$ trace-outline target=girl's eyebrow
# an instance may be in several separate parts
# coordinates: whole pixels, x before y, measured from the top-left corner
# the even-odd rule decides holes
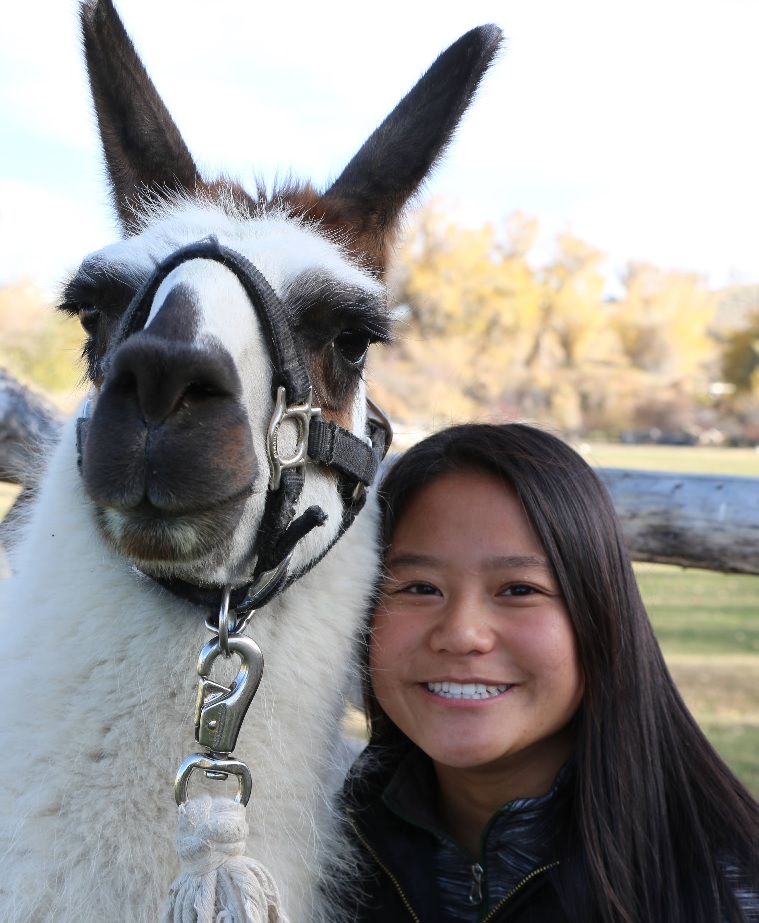
[[[420,566],[437,567],[442,566],[442,560],[433,556],[410,552],[404,552],[392,556],[386,560],[386,565],[388,568],[402,566]]]
[[[546,568],[550,567],[548,560],[544,555],[523,554],[525,555],[518,555],[498,556],[487,559],[484,563],[486,569],[532,568]]]
[[[523,554],[525,555],[514,555],[496,556],[486,559],[482,562],[484,570],[499,570],[517,568],[545,568],[550,567],[547,558],[541,555]],[[391,568],[405,566],[425,566],[435,568],[445,567],[445,562],[441,559],[434,556],[411,552],[402,552],[387,558],[386,567]]]

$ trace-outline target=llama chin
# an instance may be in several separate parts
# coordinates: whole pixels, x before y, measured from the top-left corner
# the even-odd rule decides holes
[[[377,512],[370,487],[385,429],[368,408],[363,370],[367,348],[392,338],[383,273],[401,211],[443,152],[498,47],[501,32],[491,25],[472,30],[443,53],[326,191],[293,183],[267,197],[229,182],[204,180],[108,0],[86,0],[81,11],[86,62],[122,240],[86,257],[64,287],[61,309],[81,320],[87,334],[84,355],[93,392],[90,410],[72,416],[52,454],[37,500],[11,556],[12,577],[0,583],[5,654],[0,689],[8,716],[1,733],[6,758],[0,773],[0,920],[154,922],[176,873],[174,775],[192,746],[197,657],[224,589],[245,592],[271,572],[284,575],[246,628],[267,658],[263,679],[234,751],[252,768],[248,853],[269,868],[292,923],[337,919],[330,895],[351,866],[329,808],[333,786],[345,767],[339,729],[359,638],[378,573]]]

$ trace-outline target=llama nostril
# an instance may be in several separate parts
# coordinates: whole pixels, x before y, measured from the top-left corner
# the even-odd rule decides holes
[[[209,403],[237,400],[241,393],[241,384],[229,353],[220,348],[202,347],[184,343],[173,343],[148,331],[144,331],[128,339],[116,353],[104,386],[104,395],[130,405],[147,426],[160,426],[178,413],[207,413]]]
[[[181,398],[182,402],[189,404],[211,398],[223,398],[232,396],[224,389],[218,385],[207,381],[192,381],[187,386]]]

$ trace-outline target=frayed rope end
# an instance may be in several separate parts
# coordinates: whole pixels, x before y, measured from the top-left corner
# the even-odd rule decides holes
[[[179,807],[176,846],[181,861],[182,871],[171,887],[162,916],[162,923],[288,923],[275,882],[264,867],[244,854],[248,829],[244,805],[227,798],[213,799],[207,795],[186,802]]]

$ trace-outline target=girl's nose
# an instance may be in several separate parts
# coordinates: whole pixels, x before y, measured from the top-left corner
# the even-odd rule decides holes
[[[451,599],[440,615],[430,634],[430,645],[433,651],[462,655],[472,653],[486,653],[493,649],[495,639],[493,630],[486,612],[483,612],[477,601],[471,598]]]

